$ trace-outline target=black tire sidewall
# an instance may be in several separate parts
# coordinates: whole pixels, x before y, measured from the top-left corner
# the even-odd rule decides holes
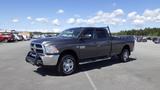
[[[58,65],[58,71],[60,75],[70,75],[74,73],[75,73],[75,72],[77,68],[76,59],[73,55],[67,54],[65,55],[63,55],[60,59],[60,61]],[[72,58],[73,64],[74,64],[73,69],[72,71],[67,73],[65,71],[64,73],[63,67],[63,63],[65,58]]]

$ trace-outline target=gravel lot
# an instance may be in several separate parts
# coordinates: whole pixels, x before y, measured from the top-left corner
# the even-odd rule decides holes
[[[80,66],[80,71],[77,73],[73,75],[63,77],[61,76],[57,76],[57,75],[54,69],[49,68],[43,69],[45,68],[38,68],[27,63],[26,63],[24,59],[26,55],[29,50],[29,41],[25,42],[9,43],[4,44],[0,44],[0,90],[160,90],[160,45],[156,45],[151,42],[143,43],[136,43],[135,47],[135,51],[132,53],[131,57],[131,61],[126,63],[122,63],[115,59],[111,59],[94,63],[87,64],[83,65]]]

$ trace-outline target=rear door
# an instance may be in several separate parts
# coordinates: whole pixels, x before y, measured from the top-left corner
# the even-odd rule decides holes
[[[96,46],[97,56],[109,56],[110,55],[111,47],[111,41],[109,37],[108,31],[104,28],[97,28],[95,31]]]

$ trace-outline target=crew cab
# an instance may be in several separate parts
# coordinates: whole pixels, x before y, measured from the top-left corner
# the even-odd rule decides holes
[[[98,59],[107,58],[117,55],[119,56],[119,60],[126,62],[129,60],[129,57],[134,47],[134,37],[130,36],[117,36],[115,37],[111,35],[109,27],[75,27],[77,28],[72,28],[65,30],[57,36],[52,38],[47,38],[35,40],[31,42],[31,49],[26,57],[26,62],[30,63],[34,65],[43,67],[44,66],[56,66],[57,68],[58,73],[62,75],[68,75],[72,74],[76,71],[78,66],[80,62],[94,61]]]

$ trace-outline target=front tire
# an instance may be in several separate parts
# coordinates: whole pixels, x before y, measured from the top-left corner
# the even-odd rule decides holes
[[[124,62],[128,62],[129,60],[129,52],[130,54],[129,50],[124,48],[121,53],[120,56],[120,60]]]
[[[65,55],[64,55],[60,58],[60,62],[58,64],[58,71],[60,75],[69,75],[75,73],[75,72],[77,68],[76,59],[73,55],[67,54]]]

